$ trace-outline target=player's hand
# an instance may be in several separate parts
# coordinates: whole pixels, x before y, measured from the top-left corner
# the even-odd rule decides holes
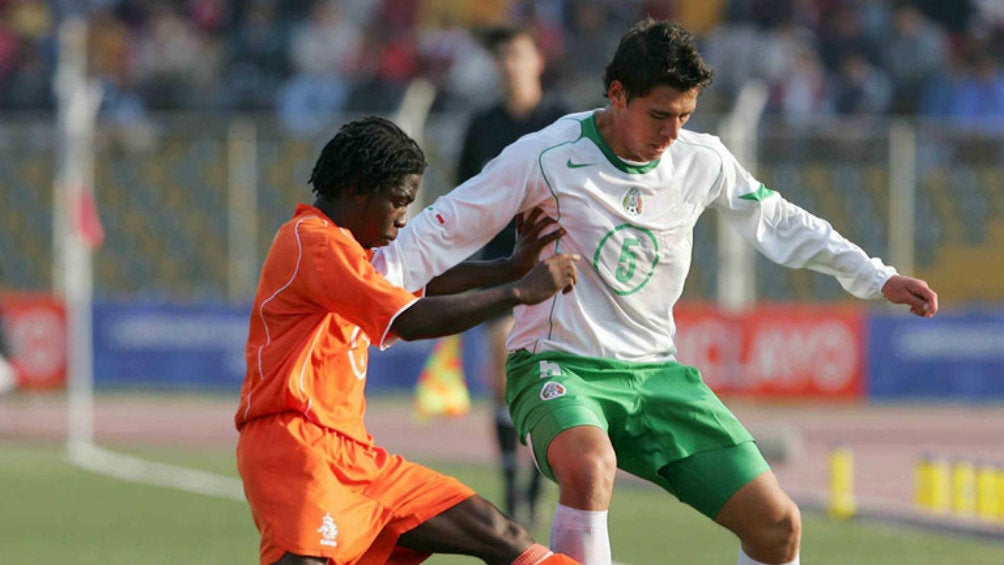
[[[541,208],[535,206],[525,217],[522,213],[516,217],[517,239],[514,249],[508,261],[516,277],[521,277],[528,273],[538,262],[540,253],[545,247],[565,234],[564,229],[557,225],[557,221],[543,213]]]
[[[515,283],[519,303],[530,305],[544,301],[560,291],[567,293],[572,290],[577,281],[577,270],[575,262],[580,260],[580,256],[573,254],[558,254],[538,264],[525,276]]]
[[[886,299],[895,304],[909,304],[911,313],[927,318],[933,317],[938,310],[938,296],[923,280],[901,275],[894,275],[883,285],[882,292]]]

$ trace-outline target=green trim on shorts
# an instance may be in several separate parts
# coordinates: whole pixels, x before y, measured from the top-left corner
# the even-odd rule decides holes
[[[702,453],[751,442],[753,438],[731,412],[704,383],[697,369],[674,362],[638,363],[578,356],[555,352],[535,354],[522,350],[508,355],[506,397],[514,423],[522,441],[528,444],[542,473],[555,480],[545,454],[550,442],[563,431],[576,426],[591,425],[605,430],[616,452],[619,468],[656,484],[712,517],[736,490],[768,467],[753,443],[751,451],[745,448],[727,452],[737,457],[726,467],[743,472],[715,476],[713,493],[708,501],[687,486],[686,471],[692,465],[685,465],[669,479],[661,473],[669,465]]]

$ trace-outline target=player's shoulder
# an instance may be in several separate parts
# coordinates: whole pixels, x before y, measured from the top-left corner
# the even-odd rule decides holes
[[[582,122],[591,115],[593,111],[566,114],[558,117],[549,125],[537,131],[521,137],[514,145],[519,144],[522,151],[539,153],[541,151],[562,143],[573,142],[582,136]]]
[[[319,210],[301,204],[294,216],[281,227],[277,237],[283,237],[296,242],[298,246],[324,245],[350,249],[361,248],[350,231],[334,223],[329,217]]]
[[[728,152],[722,140],[717,136],[712,134],[685,129],[681,129],[679,136],[675,143],[680,145],[682,149],[697,153],[707,153],[722,157]]]
[[[322,212],[312,207],[301,204],[298,207],[293,217],[289,220],[280,228],[280,232],[286,232],[286,235],[297,237],[302,237],[306,235],[317,237],[324,237],[331,231],[331,227],[334,225],[328,217]]]
[[[671,146],[672,157],[675,164],[680,165],[687,163],[691,166],[720,171],[730,157],[730,153],[718,136],[684,129],[680,133],[678,137]]]

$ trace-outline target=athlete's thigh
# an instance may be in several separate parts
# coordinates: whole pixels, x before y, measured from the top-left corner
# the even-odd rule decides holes
[[[662,363],[638,364],[633,372],[636,402],[624,416],[624,422],[611,422],[620,433],[611,433],[620,467],[625,470],[667,488],[660,470],[669,463],[687,458],[698,453],[751,441],[751,435],[705,383],[695,368],[672,362]]]
[[[401,535],[397,545],[423,553],[450,553],[476,556],[487,562],[509,562],[516,558],[524,548],[532,543],[530,535],[524,528],[507,517],[493,505],[476,494],[464,500]]]
[[[664,481],[664,486],[680,500],[712,519],[718,518],[726,505],[741,490],[765,475],[773,476],[767,463],[753,441],[748,441],[740,444],[699,452],[688,457],[665,465],[658,473]]]
[[[475,495],[474,491],[456,479],[409,461],[399,456],[384,454],[380,476],[365,490],[365,495],[379,504],[384,521],[379,534],[356,565],[395,563],[418,563],[432,551],[422,552],[421,548],[433,548],[432,541],[436,539],[435,527],[441,523],[437,517],[463,503]],[[407,544],[401,541],[401,536],[422,542]],[[407,535],[417,529],[419,534]],[[436,546],[435,551],[447,551]]]
[[[368,450],[348,438],[316,426],[297,416],[283,415],[258,419],[244,425],[238,444],[238,467],[254,520],[261,534],[261,563],[272,563],[288,552],[298,555],[328,558],[349,563],[363,553],[386,524],[384,514],[375,500],[365,494],[367,486],[378,474],[379,468]]]
[[[593,426],[606,433],[608,429],[605,400],[601,389],[594,380],[585,375],[581,367],[559,356],[521,354],[510,354],[507,366],[508,379],[506,395],[513,421],[522,442],[528,445],[539,469],[546,477],[557,480],[548,460],[548,451],[553,440],[564,431],[581,426]]]

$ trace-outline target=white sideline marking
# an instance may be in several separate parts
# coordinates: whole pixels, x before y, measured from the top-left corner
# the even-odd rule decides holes
[[[96,473],[134,482],[151,484],[214,497],[241,501],[245,500],[241,481],[235,478],[190,468],[145,460],[140,458],[117,453],[89,444],[71,444],[68,448],[68,457],[73,464]]]

